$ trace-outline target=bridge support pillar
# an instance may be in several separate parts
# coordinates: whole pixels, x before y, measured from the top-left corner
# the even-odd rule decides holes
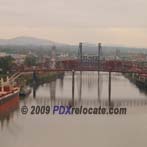
[[[37,72],[33,71],[33,78],[32,76],[33,80],[33,84],[36,84],[37,82],[37,78],[36,73]]]
[[[109,77],[108,90],[108,103],[110,107],[111,105],[111,72],[109,72]]]
[[[82,93],[82,71],[80,71],[80,79],[79,83],[80,81],[79,88],[79,101],[81,101]]]
[[[32,80],[33,78],[33,98],[36,98],[36,93],[37,81],[37,76],[35,71],[33,71]]]
[[[33,85],[33,98],[36,98],[36,85]]]
[[[72,106],[74,106],[74,90],[75,86],[73,85],[75,85],[75,81],[74,76],[75,76],[75,72],[76,71],[72,70]]]
[[[98,99],[100,102],[100,72],[98,70]]]

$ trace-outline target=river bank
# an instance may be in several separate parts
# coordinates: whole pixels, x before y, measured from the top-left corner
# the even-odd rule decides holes
[[[64,72],[57,72],[59,73],[55,72],[51,72],[47,73],[37,73],[36,75],[35,84],[40,85],[45,84],[43,83],[48,83],[57,79],[58,78],[63,78],[64,76]],[[17,83],[22,86],[27,85],[32,86],[34,84],[33,75],[31,74],[27,74],[29,75],[24,75],[20,77],[17,79]]]
[[[127,73],[123,75],[125,76],[123,77],[125,77],[138,88],[141,93],[147,94],[147,90],[146,92],[147,88],[147,79],[146,75],[133,73]]]

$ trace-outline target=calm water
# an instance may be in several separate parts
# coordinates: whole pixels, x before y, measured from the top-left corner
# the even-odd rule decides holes
[[[1,121],[0,132],[0,147],[45,147],[49,146],[54,147],[58,146],[69,147],[87,147],[91,146],[110,147],[136,147],[140,146],[145,147],[147,146],[147,142],[146,138],[147,134],[147,105],[138,105],[134,103],[134,105],[128,106],[127,105],[128,111],[127,115],[114,116],[106,115],[98,115],[94,116],[88,115],[73,116],[45,115],[22,115],[19,109],[16,110],[8,116],[3,123]],[[51,105],[51,101],[62,100],[64,103],[64,100],[71,100],[72,95],[71,90],[72,92],[71,84],[72,78],[70,73],[66,73],[63,79],[57,79],[56,81],[40,86],[36,88],[36,96],[34,97],[32,92],[30,96],[26,99],[20,100],[19,107],[26,105],[29,107],[33,105],[42,105],[47,104]],[[87,99],[93,102],[93,100],[103,101],[107,101],[108,97],[108,74],[104,73],[100,73],[99,86],[98,85],[98,72],[84,72],[81,77],[81,73],[76,73],[75,80],[75,101],[87,100]],[[146,100],[147,96],[142,92],[133,84],[129,80],[125,78],[120,74],[113,74],[112,79],[112,101],[123,100],[129,101],[133,101]]]

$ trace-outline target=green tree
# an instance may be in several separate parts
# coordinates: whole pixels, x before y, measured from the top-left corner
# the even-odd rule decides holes
[[[24,64],[28,66],[36,66],[37,64],[37,58],[33,56],[27,56],[25,59]]]
[[[11,66],[14,60],[11,56],[8,56],[0,58],[0,72],[3,74],[5,74],[11,70]]]

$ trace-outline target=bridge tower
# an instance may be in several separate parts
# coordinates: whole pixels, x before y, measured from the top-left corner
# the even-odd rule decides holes
[[[53,46],[51,52],[51,56],[50,65],[51,69],[55,69],[56,67],[56,50],[55,52],[56,48],[57,47]]]
[[[79,83],[80,81],[79,85],[80,83],[79,88],[79,99],[81,102],[82,90],[82,71],[80,71],[80,79]],[[79,52],[78,56],[81,64],[82,62],[83,54],[82,47],[82,43],[80,41],[79,45],[79,49],[78,54]],[[74,74],[73,75],[74,77]],[[74,83],[74,80],[73,81]]]
[[[102,48],[101,43],[98,43],[98,72],[100,69],[100,64],[101,56],[101,52]]]
[[[98,63],[98,68],[97,66],[98,70],[98,99],[100,102],[100,64],[101,52],[102,46],[101,48],[101,43],[98,43],[98,61],[97,59]]]
[[[82,55],[83,57],[82,48],[82,43],[80,41],[79,45],[78,56],[78,57],[80,60],[81,63],[82,61]]]

